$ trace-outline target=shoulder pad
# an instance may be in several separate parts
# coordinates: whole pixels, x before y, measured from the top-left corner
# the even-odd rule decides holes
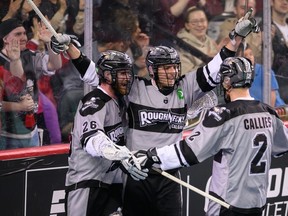
[[[107,102],[112,99],[111,98],[100,90],[98,89],[96,89],[86,95],[84,97],[82,100],[82,106],[79,111],[79,112],[82,116],[91,115],[97,112],[103,108],[106,102]]]
[[[230,114],[230,110],[225,107],[216,106],[212,108],[211,109],[206,111],[205,116],[203,121],[203,125],[206,127],[215,127],[221,125],[228,119],[229,119]]]

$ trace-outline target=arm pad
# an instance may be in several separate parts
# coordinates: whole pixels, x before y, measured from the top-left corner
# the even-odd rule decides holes
[[[72,59],[72,62],[76,68],[79,72],[82,78],[85,74],[85,73],[89,66],[92,62],[90,59],[81,52],[80,56],[76,59]]]
[[[132,153],[130,152],[126,146],[121,146],[117,145],[105,134],[101,131],[97,131],[97,132],[94,136],[89,138],[87,142],[85,150],[88,153],[94,157],[101,157],[105,158],[109,160],[123,160],[131,157]]]

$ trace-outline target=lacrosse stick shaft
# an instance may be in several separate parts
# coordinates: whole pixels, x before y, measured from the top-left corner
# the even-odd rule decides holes
[[[166,172],[154,167],[152,167],[153,170],[168,178],[173,181],[195,192],[215,202],[228,209],[230,208],[230,205],[225,202],[222,201],[222,200],[215,198],[217,197],[212,196],[209,194],[187,183]]]
[[[35,12],[40,18],[41,20],[45,25],[48,29],[53,35],[57,40],[58,37],[57,33],[54,29],[49,22],[44,16],[42,13],[35,4],[32,0],[27,0],[27,1],[32,8]]]

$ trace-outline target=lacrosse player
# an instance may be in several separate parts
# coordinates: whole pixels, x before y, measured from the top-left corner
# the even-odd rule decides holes
[[[66,212],[68,216],[81,216],[108,215],[122,205],[121,192],[122,194],[122,182],[121,171],[118,169],[110,169],[112,161],[119,161],[131,156],[130,151],[125,147],[124,136],[124,130],[122,126],[122,115],[125,114],[125,107],[121,101],[123,96],[129,93],[133,80],[132,63],[128,55],[117,51],[108,51],[102,53],[97,63],[97,67],[100,84],[96,89],[84,96],[79,105],[75,115],[69,159],[69,168],[66,177]],[[79,59],[72,62],[77,69],[84,64],[88,66],[83,59]],[[121,165],[122,170],[126,172],[129,166]],[[132,176],[138,180],[137,170]],[[95,72],[95,66],[93,62],[92,67]]]
[[[212,176],[209,193],[215,197],[228,203],[232,207],[228,209],[213,201],[209,201],[208,209],[206,215],[213,216],[217,215],[222,216],[261,216],[266,203],[266,197],[267,193],[269,172],[271,161],[271,155],[278,156],[288,152],[288,131],[286,127],[280,119],[273,108],[251,97],[249,92],[254,76],[253,67],[248,59],[241,57],[232,57],[224,60],[220,68],[220,72],[221,82],[225,92],[225,98],[227,104],[217,106],[204,112],[204,118],[188,137],[183,140],[171,145],[158,148],[152,148],[147,151],[138,150],[135,154],[142,168],[150,168],[154,163],[160,165],[161,169],[168,170],[197,164],[214,155]]]

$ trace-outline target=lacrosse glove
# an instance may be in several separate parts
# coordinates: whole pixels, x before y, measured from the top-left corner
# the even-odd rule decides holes
[[[244,38],[248,36],[251,32],[257,33],[260,31],[260,27],[258,25],[255,19],[250,17],[252,13],[252,7],[245,15],[245,16],[239,19],[236,24],[235,27],[229,34],[230,39],[232,40],[238,35]]]
[[[123,160],[122,159],[120,168],[125,172],[121,167],[124,167],[125,169],[130,175],[134,180],[145,180],[148,175],[149,168],[151,168],[153,164],[157,163],[158,164],[162,163],[157,155],[156,148],[151,148],[146,151],[145,150],[141,150],[134,152],[132,156],[128,159]]]
[[[135,152],[132,157],[130,157],[129,161],[134,162],[137,168],[140,169],[150,168],[154,165],[152,164],[161,164],[160,158],[157,155],[156,148],[151,148],[146,151],[144,150],[140,150]]]
[[[79,39],[74,35],[62,34],[58,34],[57,38],[54,36],[51,37],[51,40],[50,44],[51,48],[55,53],[60,54],[61,52],[65,52],[69,47],[70,42],[71,43],[73,44],[78,48],[82,47],[81,46],[81,45],[77,40]]]
[[[113,161],[110,167],[106,173],[113,171],[118,168],[120,168],[125,174],[130,175],[133,179],[137,181],[141,180],[145,180],[148,175],[148,169],[139,169],[136,167],[134,161],[133,163],[129,162],[129,159],[124,159],[126,160],[118,161]]]

